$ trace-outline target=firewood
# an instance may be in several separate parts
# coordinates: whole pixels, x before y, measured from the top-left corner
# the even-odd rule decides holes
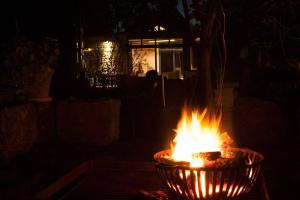
[[[221,152],[217,151],[213,152],[203,152],[195,153],[191,156],[194,158],[201,158],[205,160],[209,160],[209,161],[218,159],[221,155]]]
[[[172,158],[167,157],[163,157],[159,159],[159,162],[166,165],[177,166],[189,166],[190,164],[189,162],[185,161],[177,161],[172,159]]]

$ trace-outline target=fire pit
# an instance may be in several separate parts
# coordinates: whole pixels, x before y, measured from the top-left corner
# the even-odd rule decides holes
[[[256,181],[260,171],[262,158],[264,157],[260,154],[251,150],[245,149],[233,148],[231,152],[241,153],[244,163],[221,166],[213,167],[191,167],[179,162],[169,163],[162,161],[162,158],[170,157],[170,150],[161,151],[155,154],[154,157],[156,161],[156,170],[170,191],[179,199],[229,199],[249,191]]]
[[[170,149],[158,152],[154,155],[156,170],[166,186],[176,199],[215,200],[221,200],[234,198],[241,194],[249,192],[256,181],[260,172],[263,156],[259,153],[248,149],[234,148],[229,145],[234,141],[225,133],[220,134],[218,130],[219,119],[214,118],[214,120],[203,123],[206,110],[199,115],[193,112],[190,119],[186,112],[176,130],[177,134],[172,144]]]

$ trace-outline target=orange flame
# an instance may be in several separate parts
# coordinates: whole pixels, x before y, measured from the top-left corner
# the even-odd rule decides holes
[[[203,152],[221,152],[221,153],[233,144],[233,141],[226,132],[220,133],[219,127],[221,119],[221,116],[217,117],[210,117],[207,113],[207,108],[202,113],[196,110],[189,112],[186,108],[183,112],[182,118],[179,122],[176,131],[176,136],[171,144],[171,156],[173,160],[180,161],[185,161],[190,163],[190,167],[205,167],[205,160],[199,156],[193,156]],[[194,185],[197,198],[200,198],[200,190],[203,198],[210,196],[212,193],[212,183],[206,183],[206,177],[207,175],[205,171],[201,171],[199,175],[195,172],[194,173],[195,181]],[[220,185],[217,185],[215,193],[220,193]],[[188,177],[192,175],[189,172]]]
[[[182,118],[179,122],[176,130],[175,130],[177,134],[173,141],[173,143],[171,147],[172,151],[172,158],[177,161],[185,161],[189,162],[191,167],[204,167],[204,160],[201,158],[193,156],[198,153],[205,152],[215,152],[217,151],[222,153],[225,148],[231,145],[233,141],[226,132],[220,134],[219,128],[221,116],[217,117],[210,117],[207,113],[207,108],[202,112],[195,110],[189,113],[186,108],[183,112]]]

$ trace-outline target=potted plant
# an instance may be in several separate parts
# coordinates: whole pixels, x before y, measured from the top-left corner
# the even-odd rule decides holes
[[[8,54],[7,58],[5,60],[4,65],[8,66],[12,72],[10,78],[14,79],[15,84],[17,88],[17,96],[21,96],[27,99],[36,99],[49,98],[49,92],[52,76],[54,73],[57,63],[59,52],[56,40],[50,39],[48,38],[40,42],[36,42],[29,40],[19,40],[16,44],[12,52]]]

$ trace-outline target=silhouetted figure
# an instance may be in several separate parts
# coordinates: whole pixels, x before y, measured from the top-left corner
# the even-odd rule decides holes
[[[158,76],[157,71],[153,70],[149,70],[148,72],[147,70],[146,76],[146,80],[149,87],[149,89],[154,89],[158,86],[157,79]]]

